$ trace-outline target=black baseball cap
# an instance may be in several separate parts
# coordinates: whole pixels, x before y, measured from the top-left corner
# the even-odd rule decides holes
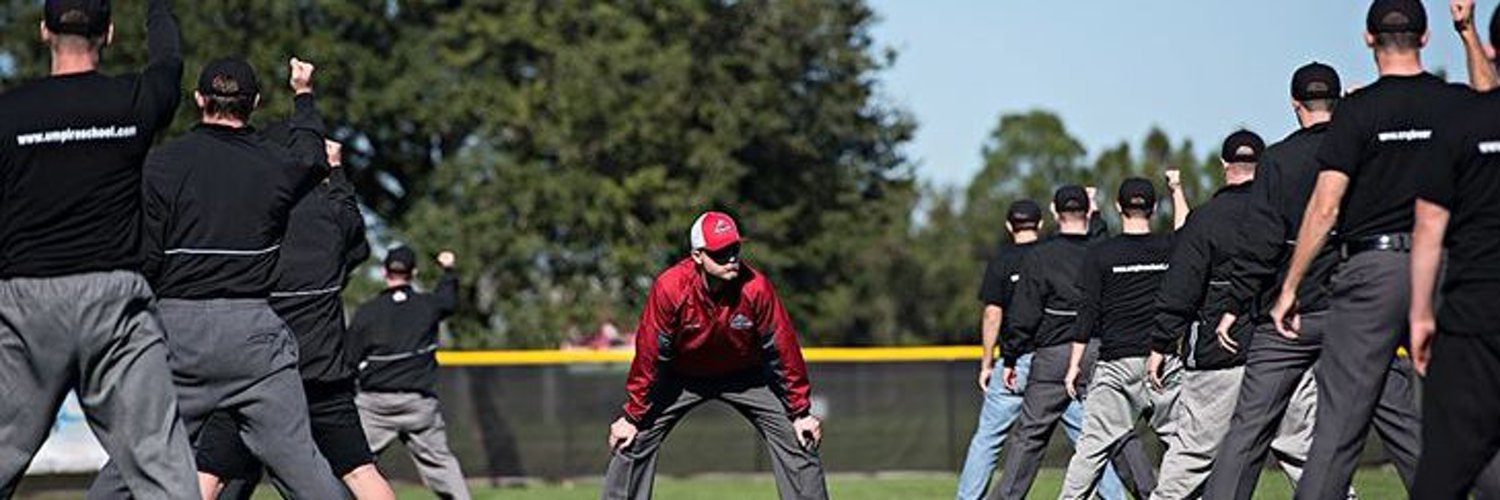
[[[1228,163],[1256,163],[1265,148],[1265,144],[1261,137],[1253,132],[1246,130],[1239,130],[1229,135],[1222,144],[1220,159]]]
[[[1307,101],[1329,99],[1338,99],[1341,95],[1341,84],[1339,76],[1335,69],[1328,65],[1316,62],[1312,62],[1297,69],[1293,76],[1291,86],[1291,95],[1294,100],[1301,101]]]
[[[1387,33],[1425,33],[1427,29],[1427,19],[1425,9],[1420,0],[1375,0],[1371,5],[1367,15],[1367,31],[1372,34]]]
[[[1495,41],[1500,39],[1496,37],[1500,35],[1500,6],[1497,6],[1491,17],[1489,27],[1489,39],[1491,44],[1500,44],[1500,42]]]
[[[258,95],[260,90],[254,70],[245,60],[237,57],[227,57],[214,60],[205,65],[199,77],[197,91],[204,94],[229,97]]]
[[[44,11],[44,20],[46,28],[53,33],[67,34],[92,37],[107,33],[111,20],[110,0],[46,0]]]
[[[1149,180],[1138,177],[1132,177],[1124,180],[1120,185],[1117,200],[1122,208],[1131,209],[1154,210],[1157,201],[1154,186]]]
[[[384,263],[385,269],[390,272],[403,273],[410,273],[414,271],[417,265],[415,252],[405,246],[400,246],[390,250],[387,254]]]
[[[1007,221],[1014,226],[1034,226],[1040,222],[1042,214],[1039,205],[1034,201],[1027,199],[1013,201],[1009,207],[1007,214]]]
[[[1087,211],[1090,205],[1087,192],[1083,187],[1076,185],[1066,185],[1056,189],[1053,200],[1054,208],[1059,212],[1078,212]]]

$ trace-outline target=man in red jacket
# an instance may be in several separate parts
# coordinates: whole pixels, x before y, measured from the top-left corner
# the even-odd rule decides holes
[[[609,442],[613,452],[601,493],[601,499],[650,499],[658,450],[672,428],[692,409],[709,400],[721,400],[748,418],[768,444],[781,499],[827,499],[823,469],[816,450],[821,438],[821,422],[810,414],[810,386],[795,329],[767,277],[739,260],[740,238],[734,219],[721,212],[706,212],[697,219],[690,230],[691,255],[661,273],[652,286],[638,325],[635,356],[626,383],[628,395],[621,417],[611,425]]]

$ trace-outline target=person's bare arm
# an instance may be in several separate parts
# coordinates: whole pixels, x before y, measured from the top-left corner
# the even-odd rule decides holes
[[[1173,207],[1174,230],[1180,229],[1186,222],[1191,210],[1182,188],[1180,177],[1180,171],[1174,168],[1165,171],[1165,175],[1169,192],[1172,199]]]
[[[1004,312],[1000,306],[995,304],[986,304],[984,308],[981,327],[983,350],[979,378],[979,384],[982,391],[987,391],[990,378],[994,365],[994,354],[998,339],[1000,326],[1002,322]]]
[[[1443,241],[1450,216],[1450,211],[1440,205],[1424,199],[1418,199],[1416,203],[1414,228],[1411,253],[1411,290],[1410,317],[1411,358],[1419,374],[1425,375],[1430,357],[1430,349],[1436,333],[1433,297],[1438,279]]]
[[[1325,170],[1319,173],[1312,197],[1306,209],[1286,278],[1282,285],[1280,295],[1270,314],[1274,325],[1283,336],[1295,337],[1297,327],[1288,328],[1284,321],[1288,315],[1293,313],[1300,284],[1316,255],[1322,250],[1338,218],[1341,203],[1349,185],[1349,178],[1345,173],[1334,170]]]
[[[1462,43],[1471,87],[1477,92],[1485,92],[1495,88],[1500,79],[1477,29],[1474,19],[1474,0],[1451,0],[1450,11],[1453,17],[1454,25]]]
[[[1076,383],[1081,371],[1081,364],[1087,344],[1080,342],[1074,342],[1071,349],[1069,365],[1065,377],[1065,390],[1071,398],[1078,399]]]

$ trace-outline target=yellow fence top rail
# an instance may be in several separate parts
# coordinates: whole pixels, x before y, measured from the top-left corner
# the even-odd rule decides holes
[[[629,362],[635,354],[629,349],[602,351],[580,350],[446,350],[437,352],[438,362],[444,366],[485,366],[593,363],[620,363]],[[895,362],[976,360],[981,357],[982,348],[976,345],[968,346],[878,347],[835,347],[803,349],[805,359],[810,362]]]

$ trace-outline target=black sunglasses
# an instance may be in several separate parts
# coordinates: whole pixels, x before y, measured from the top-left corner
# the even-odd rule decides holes
[[[715,251],[703,250],[704,255],[716,263],[722,265],[738,261],[741,248],[739,244],[734,244]]]

